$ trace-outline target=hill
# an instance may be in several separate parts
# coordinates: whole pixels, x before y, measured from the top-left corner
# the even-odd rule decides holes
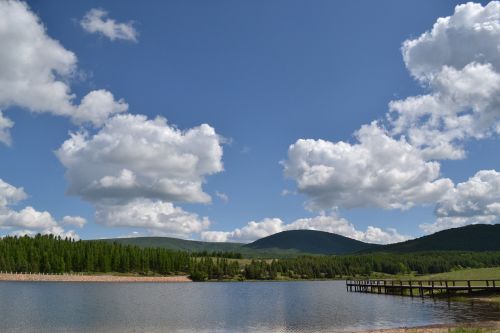
[[[225,243],[194,241],[167,237],[147,237],[106,239],[105,241],[144,247],[156,247],[180,251],[199,252],[203,251],[212,252],[235,252],[240,253],[246,258],[288,258],[308,254],[324,255],[337,254],[346,254],[376,252],[383,252],[402,253],[432,251],[500,251],[500,224],[494,225],[487,225],[481,224],[445,230],[430,235],[399,243],[384,245],[378,245],[366,243],[328,232],[305,230],[290,230],[268,236],[249,244],[237,243]]]
[[[440,231],[430,235],[399,243],[391,244],[368,250],[368,252],[378,251],[389,252],[407,252],[436,251],[500,251],[500,224],[490,225],[479,224]]]
[[[257,250],[268,249],[293,250],[298,252],[316,254],[322,254],[326,255],[333,254],[348,254],[360,251],[379,247],[378,245],[366,243],[335,234],[321,231],[305,230],[291,230],[277,233],[243,246],[246,248]]]
[[[143,248],[149,247],[153,248],[154,247],[163,248],[176,251],[203,252],[202,251],[212,252],[214,251],[231,252],[240,252],[240,248],[245,244],[241,243],[211,242],[196,241],[167,237],[136,237],[132,238],[123,238],[105,239],[102,241],[110,242],[114,242],[126,245],[134,245]]]
[[[194,241],[167,237],[144,237],[128,238],[106,239],[104,241],[130,245],[135,245],[141,247],[155,247],[181,251],[199,252],[204,251],[211,252],[216,251],[241,253],[245,258],[284,258],[295,257],[299,255],[312,254],[322,255],[339,254],[349,254],[379,246],[377,245],[365,243],[332,233],[308,230],[292,230],[278,233],[258,240],[250,244],[236,243],[225,243]]]

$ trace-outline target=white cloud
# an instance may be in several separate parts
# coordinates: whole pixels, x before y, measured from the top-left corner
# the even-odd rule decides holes
[[[291,223],[285,224],[280,218],[267,218],[260,221],[252,221],[242,228],[238,228],[230,232],[218,231],[205,231],[201,233],[201,238],[206,241],[219,242],[225,242],[229,241],[238,242],[249,242],[280,232],[290,230],[315,230],[333,233],[361,241],[373,243],[391,243],[403,241],[409,239],[410,237],[398,233],[395,229],[391,228],[384,230],[377,227],[369,226],[365,232],[356,229],[355,226],[343,218],[340,218],[334,215],[321,215],[315,217],[298,219]]]
[[[4,143],[5,145],[10,146],[11,143],[10,128],[12,128],[14,124],[13,121],[8,118],[4,117],[4,116],[1,110],[0,111],[0,142]]]
[[[457,159],[464,158],[466,154],[462,145],[469,138],[481,139],[500,132],[500,2],[492,1],[483,7],[481,4],[469,3],[457,6],[452,16],[438,19],[431,31],[426,32],[416,39],[405,41],[402,48],[405,63],[411,74],[431,91],[427,94],[390,102],[391,113],[388,117],[393,128],[391,133],[405,135],[411,144],[421,149],[426,159]]]
[[[12,205],[18,203],[18,202],[27,198],[27,194],[25,192],[23,188],[17,188],[0,179],[0,210],[5,209],[8,205]]]
[[[73,121],[79,124],[89,123],[95,126],[101,126],[109,116],[115,114],[127,111],[128,109],[128,104],[122,99],[115,101],[113,94],[108,91],[100,89],[102,90],[93,90],[82,99],[81,104],[74,109],[71,115]]]
[[[133,22],[119,23],[112,19],[108,18],[108,12],[101,9],[94,8],[89,10],[80,22],[83,29],[90,33],[98,33],[112,40],[119,39],[137,42],[138,33],[134,27]]]
[[[1,1],[0,6],[0,43],[2,47],[0,54],[0,105],[19,105],[35,111],[49,111],[68,114],[72,108],[71,100],[73,98],[66,83],[59,78],[67,77],[75,72],[77,60],[75,54],[61,46],[59,42],[49,37],[37,16],[33,14],[24,2],[16,1]]]
[[[444,197],[455,190],[451,180],[439,178],[440,164],[435,160],[446,159],[460,159],[466,156],[464,145],[469,139],[482,139],[500,134],[500,2],[493,1],[484,6],[472,3],[457,6],[452,16],[438,19],[431,30],[414,39],[405,41],[402,48],[403,58],[409,71],[429,92],[425,94],[390,102],[385,131],[375,124],[362,126],[356,133],[358,143],[332,142],[321,140],[299,140],[289,148],[288,158],[284,163],[286,176],[296,181],[299,192],[306,194],[309,200],[309,208],[321,210],[338,207],[351,208],[366,206],[380,207],[386,209],[403,209],[419,204],[441,202],[437,208],[438,218],[437,223],[422,225],[429,231],[435,229],[437,225],[462,225],[470,222],[469,217],[461,215],[442,215]],[[489,221],[493,218],[489,214],[474,217],[475,221]]]
[[[445,67],[435,75],[430,83],[432,93],[391,102],[390,107],[391,113],[389,117],[392,126],[392,134],[404,134],[412,145],[422,150],[423,156],[427,159],[459,159],[465,157],[465,152],[461,143],[470,138],[480,139],[500,133],[500,74],[494,71],[490,64],[470,63],[460,70],[449,67]]]
[[[366,231],[365,231],[362,239],[358,239],[360,240],[371,243],[383,244],[387,244],[401,242],[414,238],[412,236],[400,234],[395,228],[386,228],[385,230],[378,227],[368,226]]]
[[[310,208],[321,210],[339,207],[349,208],[373,206],[388,209],[405,209],[418,204],[434,202],[443,196],[453,185],[449,179],[440,179],[440,163],[425,161],[422,157],[420,151],[409,144],[403,139],[397,140],[391,137],[375,123],[363,126],[355,133],[358,143],[352,144],[340,141],[336,143],[323,140],[299,140],[289,147],[288,158],[284,163],[285,175],[297,182],[299,192],[308,195]]]
[[[216,231],[205,231],[201,233],[201,238],[206,241],[223,242],[229,241],[240,242],[251,242],[257,239],[261,238],[283,231],[284,225],[283,221],[278,218],[267,218],[260,221],[250,221],[244,227],[236,229],[230,232]]]
[[[237,240],[233,240],[231,237],[231,232],[219,231],[202,231],[201,234],[201,238],[203,241],[212,242],[230,242],[228,241],[238,242]]]
[[[431,224],[423,224],[420,226],[426,233],[430,233],[449,228],[479,223],[493,223],[500,222],[500,173],[494,170],[481,170],[465,182],[460,183],[441,200],[438,204],[435,211],[437,218],[436,222]]]
[[[75,123],[90,123],[98,127],[110,115],[127,110],[128,106],[123,100],[115,101],[112,94],[104,90],[93,91],[83,98],[80,105],[75,104],[75,97],[68,84],[77,71],[77,58],[73,52],[67,50],[57,41],[48,36],[45,28],[36,15],[31,11],[26,3],[18,1],[0,1],[0,45],[2,45],[0,52],[0,108],[4,109],[13,106],[18,106],[34,112],[46,112],[57,115],[70,117]],[[0,141],[6,144],[10,144],[10,137],[8,129],[13,126],[12,122],[0,114]]]
[[[85,218],[78,216],[64,216],[60,223],[63,225],[72,225],[76,226],[80,228],[83,228],[86,223],[87,222]]]
[[[463,145],[465,141],[471,138],[479,139],[500,134],[500,2],[493,1],[485,5],[470,3],[457,6],[452,16],[438,19],[430,31],[413,40],[407,40],[403,45],[403,55],[407,67],[414,76],[431,90],[428,94],[391,102],[391,122],[394,134],[406,135],[410,143],[422,150],[425,158],[444,159],[464,158],[466,154]],[[425,232],[430,233],[444,229],[478,223],[494,223],[499,221],[500,211],[500,175],[494,170],[481,170],[467,181],[457,185],[438,201],[435,211],[436,222],[419,225]]]
[[[466,4],[456,6],[454,14],[448,17],[440,18],[435,22],[431,31],[426,32],[419,37],[415,39],[405,41],[402,48],[403,57],[406,65],[412,75],[421,80],[427,80],[442,70],[443,66],[448,66],[459,70],[472,62],[492,64],[497,72],[500,68],[500,1],[491,1],[484,7],[480,4],[470,2]]]
[[[221,139],[212,127],[206,124],[183,131],[169,125],[165,119],[160,117],[150,120],[141,115],[117,115],[107,121],[102,129],[92,137],[84,133],[73,134],[55,153],[67,170],[66,176],[70,184],[69,193],[80,196],[91,202],[103,204],[104,201],[114,204],[140,198],[158,199],[171,202],[209,203],[212,198],[201,189],[206,176],[223,171]]]
[[[58,236],[62,238],[67,238],[75,240],[79,240],[80,238],[78,234],[73,230],[66,231],[60,227],[56,226],[42,231],[36,231],[27,229],[17,230],[13,231],[9,233],[10,236],[14,236],[21,237],[26,236],[33,237],[37,234],[39,233],[43,235],[51,235]]]
[[[57,236],[74,238],[78,240],[78,235],[72,230],[66,232],[56,221],[48,211],[38,211],[31,206],[27,206],[18,211],[10,208],[26,198],[27,196],[22,188],[17,188],[0,179],[0,228],[9,230],[13,228],[24,228],[21,230],[15,230],[10,233],[14,235],[30,235],[38,233],[47,234],[53,234]],[[63,223],[69,219],[73,221],[79,220],[80,221],[84,219],[80,217],[72,217],[66,216],[61,223]]]
[[[125,204],[115,205],[98,205],[96,213],[96,222],[107,226],[116,227],[130,227],[147,229],[151,234],[186,238],[194,233],[199,233],[208,228],[210,221],[206,218],[200,218],[198,215],[184,211],[181,207],[176,207],[170,202],[155,201],[147,199],[137,199]]]
[[[297,192],[286,189],[283,189],[280,194],[280,195],[284,197],[286,196],[295,195],[296,193]]]
[[[216,191],[215,194],[222,202],[227,203],[229,200],[229,198],[227,194],[220,192]]]
[[[51,214],[46,211],[41,212],[36,210],[30,206],[28,206],[19,211],[8,210],[0,215],[0,225],[4,227],[17,227],[33,229],[46,229],[58,225],[51,215]]]
[[[310,218],[304,218],[296,220],[290,224],[285,225],[285,230],[300,230],[300,229],[324,231],[337,234],[361,241],[372,243],[382,243],[380,244],[400,242],[409,239],[409,236],[399,234],[395,229],[391,228],[384,230],[378,227],[370,226],[367,227],[366,231],[357,230],[354,225],[343,218],[338,217],[334,215],[322,215]]]
[[[56,155],[66,168],[66,177],[69,182],[69,193],[80,197],[96,206],[96,222],[113,227],[134,227],[147,229],[151,234],[184,237],[200,232],[208,227],[209,220],[175,206],[172,202],[193,203],[210,203],[211,197],[202,190],[206,176],[223,171],[222,156],[222,139],[213,128],[205,124],[183,131],[167,123],[166,119],[159,117],[152,120],[142,115],[117,115],[107,120],[103,127],[95,134],[75,133],[57,150]]]

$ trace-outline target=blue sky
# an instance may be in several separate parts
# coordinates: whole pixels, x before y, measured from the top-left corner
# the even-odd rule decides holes
[[[336,232],[370,242],[393,242],[449,227],[473,223],[496,223],[499,215],[498,167],[499,104],[496,76],[500,52],[488,48],[488,45],[500,46],[499,4],[486,2],[465,8],[456,16],[456,22],[442,25],[447,38],[437,36],[408,47],[408,58],[404,59],[402,50],[404,40],[415,40],[432,29],[439,17],[453,16],[459,1],[152,1],[139,7],[135,1],[30,1],[18,11],[31,17],[33,26],[45,26],[45,37],[58,42],[58,47],[73,53],[75,60],[55,54],[35,65],[52,74],[48,80],[63,82],[68,90],[61,99],[72,105],[42,104],[30,91],[0,91],[0,109],[15,124],[9,129],[10,145],[0,144],[0,234],[72,230],[85,239],[128,235],[171,235],[191,239],[247,241],[275,232],[300,227]],[[122,160],[113,163],[111,155],[102,157],[104,148],[98,144],[77,156],[61,148],[71,133],[86,131],[85,141],[90,146],[95,134],[105,133],[115,117],[144,114],[145,118],[128,119],[126,126],[145,125],[135,132],[135,140],[143,139],[141,132],[151,130],[152,121],[157,115],[166,118],[168,123],[157,126],[179,131],[175,140],[182,139],[182,132],[207,123],[219,136],[196,133],[207,146],[193,147],[195,140],[162,150],[149,141],[154,156],[141,162]],[[408,102],[392,110],[405,125],[387,121],[390,101],[402,101],[412,96],[442,96],[451,90],[452,101],[441,99],[424,111]],[[2,67],[26,71],[25,80],[34,67],[0,54],[0,80],[10,81]],[[189,152],[208,165],[206,169],[159,162]],[[368,141],[392,140],[388,151],[369,157],[357,153],[372,149]],[[449,82],[466,82],[479,90],[475,96],[456,98],[460,88]],[[129,174],[134,185],[110,189],[109,182]],[[28,223],[21,213],[28,206],[51,217],[30,214],[41,222]],[[82,99],[93,90],[103,94],[86,108]],[[16,16],[0,31],[0,38],[9,38]],[[472,23],[494,25],[483,33],[468,33],[474,30]],[[124,130],[116,118],[109,143]],[[58,73],[55,63],[64,62],[71,70],[70,74]],[[97,120],[87,114],[102,107],[105,118]],[[10,1],[0,14],[7,15],[20,3]],[[365,124],[366,147],[355,134]],[[390,160],[397,154],[408,154],[410,163]],[[208,149],[222,148],[223,154],[210,155]],[[488,189],[473,192],[470,187],[479,184]],[[15,200],[10,190],[24,188]],[[429,121],[435,117],[442,125],[435,128]],[[430,142],[446,142],[447,147],[435,147]],[[472,18],[469,26],[459,21],[464,17]],[[312,139],[289,150],[300,139]],[[354,161],[367,164],[359,167],[348,167]],[[476,123],[460,117],[469,113]],[[151,184],[169,183],[159,190]],[[193,191],[186,181],[201,187]],[[473,79],[492,84],[475,85]],[[404,178],[387,180],[403,172]],[[99,182],[101,190],[88,190]],[[488,106],[477,103],[492,98]],[[62,161],[74,158],[77,165]],[[110,20],[106,29],[98,24]],[[33,45],[26,34],[25,45]],[[473,49],[462,54],[459,48]],[[89,174],[82,178],[80,168]],[[346,147],[336,145],[344,140]]]

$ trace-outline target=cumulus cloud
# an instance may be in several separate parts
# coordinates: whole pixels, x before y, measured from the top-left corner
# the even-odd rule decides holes
[[[25,192],[23,188],[18,188],[9,184],[1,179],[0,180],[0,209],[5,209],[8,205],[12,205],[27,198],[27,194]]]
[[[267,218],[260,221],[250,221],[244,227],[235,229],[235,230],[229,232],[219,231],[205,231],[201,233],[201,238],[206,241],[223,242],[229,241],[240,242],[249,242],[283,231],[284,223],[280,218]]]
[[[58,158],[67,169],[66,176],[70,184],[68,193],[80,196],[89,201],[101,203],[104,201],[112,203],[125,202],[138,198],[147,198],[173,202],[209,203],[212,198],[201,189],[206,176],[223,171],[221,139],[212,127],[206,124],[183,131],[169,125],[165,119],[160,117],[150,120],[144,115],[117,115],[107,121],[102,129],[91,137],[86,133],[74,133],[56,152]]]
[[[5,145],[10,146],[11,143],[10,128],[12,128],[14,124],[13,121],[8,118],[4,117],[3,113],[0,110],[0,142],[4,143]]]
[[[409,239],[409,236],[399,234],[395,229],[391,228],[384,230],[377,227],[369,226],[366,231],[357,230],[354,225],[343,218],[338,217],[334,215],[322,215],[314,217],[298,219],[288,224],[284,223],[280,218],[267,218],[260,221],[254,221],[248,222],[246,226],[228,232],[220,231],[205,231],[201,233],[201,238],[206,241],[219,242],[233,241],[236,242],[249,242],[280,232],[290,230],[316,230],[334,233],[358,240],[373,243],[382,243],[380,244],[399,242]]]
[[[202,190],[206,176],[223,171],[222,156],[222,139],[213,128],[205,124],[183,131],[167,123],[166,119],[159,117],[151,120],[144,115],[116,115],[107,120],[103,127],[93,135],[83,132],[72,134],[55,153],[66,169],[66,177],[69,182],[68,192],[92,203],[96,208],[96,221],[106,226],[144,228],[155,234],[185,237],[208,228],[209,220],[185,211],[179,207],[174,206],[173,202],[188,203],[210,203],[211,197]]]
[[[83,29],[90,33],[98,33],[112,40],[119,39],[137,42],[138,33],[134,27],[133,22],[121,23],[116,22],[114,19],[108,18],[108,12],[104,10],[96,8],[89,10],[80,22]]]
[[[66,49],[57,41],[48,36],[45,28],[38,18],[24,2],[10,0],[0,2],[0,44],[2,48],[0,52],[0,108],[4,109],[13,106],[18,106],[34,112],[46,112],[56,115],[70,117],[76,124],[89,123],[95,126],[100,126],[107,117],[113,114],[126,111],[129,106],[122,100],[115,101],[112,94],[104,90],[93,91],[84,97],[79,105],[75,103],[75,97],[68,83],[77,71],[77,58],[74,53]],[[13,126],[13,122],[0,114],[0,141],[10,144],[10,137],[8,129]]]
[[[46,211],[41,212],[36,210],[32,206],[28,206],[19,211],[9,210],[4,212],[0,217],[0,224],[4,227],[17,227],[33,229],[46,229],[58,225],[51,215],[51,214]]]
[[[463,142],[471,138],[480,139],[500,133],[500,74],[493,69],[492,65],[472,63],[459,70],[446,66],[434,76],[430,84],[432,93],[390,102],[390,108],[391,112],[389,116],[392,126],[392,134],[396,135],[401,134],[405,135],[413,146],[420,148],[425,159],[457,159],[464,158],[466,154],[463,148]]]
[[[432,30],[426,32],[417,38],[405,41],[402,48],[403,57],[406,65],[412,75],[421,80],[427,80],[441,71],[444,66],[460,69],[473,62],[482,63],[491,63],[496,70],[500,69],[500,1],[491,1],[485,6],[470,2],[466,4],[456,6],[454,14],[448,17],[440,18],[434,24]]]
[[[52,228],[46,229],[42,231],[37,231],[28,229],[16,230],[9,233],[8,235],[13,236],[22,237],[26,236],[33,237],[37,235],[39,233],[45,235],[51,235],[58,236],[62,238],[67,238],[75,240],[79,240],[80,238],[78,234],[73,230],[65,231],[61,227],[57,226]]]
[[[495,223],[500,222],[500,173],[494,170],[481,170],[465,182],[460,183],[439,202],[435,210],[437,218],[436,222],[431,224],[423,224],[420,226],[426,233],[430,233],[449,228],[462,226],[470,224],[485,223]]]
[[[363,126],[355,134],[358,143],[352,144],[340,141],[335,143],[323,140],[301,139],[289,147],[287,160],[283,163],[286,176],[297,182],[299,192],[308,195],[310,208],[321,210],[339,207],[348,208],[373,206],[388,209],[405,209],[418,204],[434,202],[443,196],[453,185],[452,180],[440,178],[440,165],[436,162],[424,161],[420,151],[402,139],[397,140],[389,136],[376,122]]]
[[[464,185],[460,184],[455,188],[451,180],[441,177],[439,159],[460,159],[466,157],[465,144],[469,139],[481,139],[500,134],[500,2],[493,1],[485,5],[470,3],[457,6],[452,16],[438,19],[431,30],[414,39],[403,42],[402,53],[406,66],[412,76],[417,79],[428,92],[424,94],[390,102],[384,125],[375,123],[363,126],[355,133],[356,143],[303,139],[290,146],[287,160],[283,163],[285,176],[295,180],[299,191],[307,196],[309,208],[320,210],[338,207],[349,208],[368,206],[390,209],[404,209],[418,204],[439,203],[436,209],[437,223],[421,225],[428,232],[447,226],[455,226],[471,223],[471,216],[461,214],[450,208],[450,202],[458,202],[457,194]],[[489,208],[479,207],[480,214],[472,214],[475,222],[490,222],[497,219],[492,213],[498,201],[489,202]]]
[[[125,204],[115,205],[98,205],[96,213],[96,222],[113,227],[130,227],[147,229],[152,235],[159,235],[179,237],[187,237],[194,233],[199,233],[208,228],[210,223],[208,218],[201,218],[196,214],[187,212],[169,202],[165,202],[157,200],[141,199],[137,199]]]
[[[90,91],[82,100],[80,104],[72,112],[71,116],[74,122],[80,124],[88,123],[97,126],[101,126],[109,116],[115,114],[127,111],[128,109],[128,104],[122,99],[115,101],[113,94],[108,91],[100,89],[101,90]]]
[[[438,19],[431,31],[427,31],[418,38],[405,41],[402,48],[404,61],[410,73],[429,89],[431,93],[391,102],[389,119],[395,135],[406,135],[410,143],[422,149],[426,159],[457,159],[466,157],[462,142],[471,138],[479,139],[500,133],[500,2],[492,1],[483,7],[481,4],[469,3],[457,6],[452,16]]]
[[[49,212],[45,211],[38,211],[31,206],[27,206],[18,211],[11,208],[10,206],[15,205],[26,198],[27,196],[23,188],[18,188],[7,183],[0,178],[0,229],[6,229],[8,230],[21,228],[21,230],[14,230],[9,233],[13,235],[30,235],[38,233],[47,234],[52,234],[63,237],[79,238],[77,234],[72,230],[66,231],[59,225]],[[67,216],[62,219],[62,224],[66,223],[71,220],[72,222],[79,221],[80,225],[84,218],[75,216],[73,217]]]
[[[76,226],[80,228],[83,228],[86,223],[87,222],[85,218],[78,216],[64,216],[62,220],[61,219],[61,224],[66,226],[71,225]]]

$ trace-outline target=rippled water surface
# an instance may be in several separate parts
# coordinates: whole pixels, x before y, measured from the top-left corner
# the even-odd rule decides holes
[[[383,295],[347,293],[343,281],[316,282],[203,283],[172,283],[158,284],[124,283],[58,283],[0,282],[0,332],[206,332],[318,332],[349,331],[372,328],[410,326],[476,320],[500,320],[500,308],[496,305],[477,303],[456,303],[447,301]]]

